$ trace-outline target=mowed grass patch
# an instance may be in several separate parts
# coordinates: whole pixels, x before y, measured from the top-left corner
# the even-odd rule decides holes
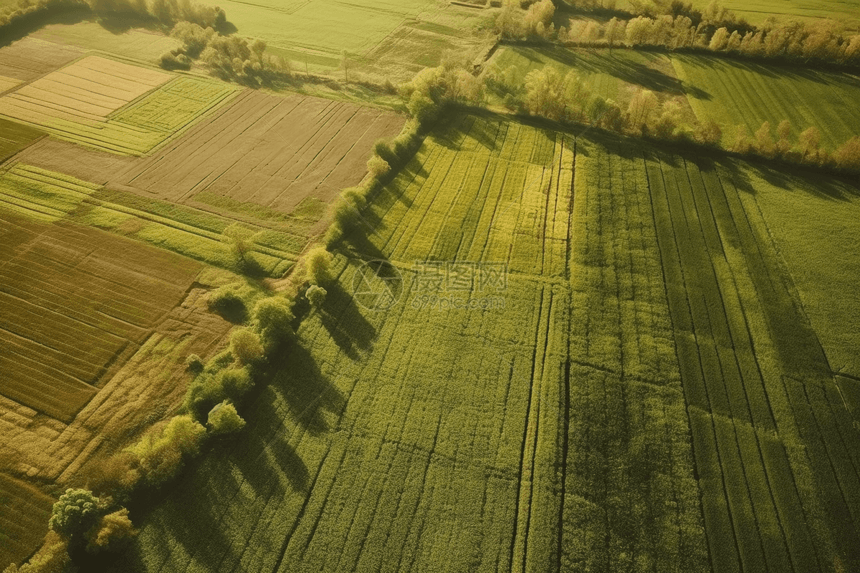
[[[789,119],[794,129],[794,137],[808,127],[815,126],[822,132],[822,145],[834,150],[850,138],[860,133],[860,110],[856,104],[860,96],[860,81],[853,75],[779,66],[769,66],[738,60],[689,55],[672,55],[672,63],[685,86],[695,86],[688,94],[689,102],[701,122],[716,121],[723,129],[723,144],[731,146],[734,142],[736,125],[746,126],[749,134],[754,134],[766,120],[770,123],[774,138],[779,122]]]
[[[47,523],[54,500],[26,482],[12,477],[0,472],[0,543],[0,563],[16,563],[26,558],[31,552],[33,547],[37,547],[47,531]]]
[[[182,130],[235,93],[237,88],[210,80],[183,77],[175,78],[170,74],[127,64],[97,56],[89,56],[0,98],[0,114],[38,127],[58,138],[109,152],[128,155],[144,154]]]
[[[165,312],[178,303],[199,269],[199,264],[181,257],[96,230],[65,224],[35,221],[1,207],[5,232],[0,239],[4,244],[4,264],[0,270],[0,334],[5,350],[2,356],[4,376],[0,382],[0,393],[27,406],[67,423],[94,394],[112,368],[121,366]]]

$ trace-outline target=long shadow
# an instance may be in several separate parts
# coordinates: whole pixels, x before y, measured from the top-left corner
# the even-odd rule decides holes
[[[738,55],[721,53],[717,56],[709,56],[705,54],[679,53],[673,57],[681,58],[688,63],[712,69],[725,68],[734,68],[759,74],[768,78],[796,78],[814,82],[820,84],[829,85],[835,82],[842,83],[851,88],[860,89],[860,79],[847,73],[843,70],[824,67],[809,67],[798,65],[798,63],[779,60],[759,61]]]
[[[638,85],[653,91],[673,95],[691,95],[699,99],[711,100],[711,94],[695,86],[689,85],[677,78],[640,62],[633,61],[628,58],[624,57],[626,50],[620,49],[611,54],[607,49],[601,49],[590,51],[587,56],[579,54],[574,50],[567,48],[555,48],[545,50],[541,52],[563,65],[583,70],[592,73],[607,73],[627,83]]]
[[[95,16],[88,7],[79,5],[69,5],[69,6],[38,10],[17,19],[13,25],[3,26],[0,30],[0,47],[5,47],[48,25],[57,24],[65,24],[69,25],[92,20]]]
[[[339,283],[334,283],[329,288],[324,307],[320,309],[319,317],[322,323],[340,349],[353,360],[357,360],[360,356],[360,351],[368,351],[376,334],[376,329],[361,313],[358,309],[354,293],[347,293]]]

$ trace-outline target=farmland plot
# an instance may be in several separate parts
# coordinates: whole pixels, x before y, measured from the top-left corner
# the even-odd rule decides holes
[[[27,483],[0,472],[0,559],[4,563],[17,562],[28,556],[34,546],[38,545],[47,531],[47,523],[54,500]]]
[[[342,52],[346,51],[354,69],[376,74],[379,79],[389,78],[393,81],[406,81],[424,66],[438,66],[443,50],[451,48],[459,50],[475,48],[482,41],[457,32],[467,32],[479,22],[490,19],[489,13],[425,0],[386,1],[382,2],[353,1],[291,0],[284,2],[268,0],[214,2],[206,0],[209,4],[222,6],[241,34],[255,37],[266,41],[271,51],[313,71],[330,72],[339,68]],[[416,25],[428,24],[424,33],[414,34]],[[433,29],[433,23],[443,26]]]
[[[849,570],[857,567],[857,514],[860,504],[856,463],[860,436],[841,398],[817,336],[791,294],[790,280],[781,267],[766,228],[756,210],[744,209],[735,182],[737,178],[731,165],[717,167],[709,162],[659,156],[647,158],[647,169],[683,385],[690,417],[708,539],[714,570],[797,571],[827,570],[839,561]]]
[[[556,70],[563,76],[572,71],[576,74],[590,92],[601,97],[612,99],[622,105],[626,105],[634,88],[640,87],[654,91],[659,97],[684,96],[684,85],[677,78],[668,57],[662,54],[629,50],[616,50],[610,54],[608,49],[574,49],[559,47],[501,46],[486,64],[485,69],[494,66],[501,70],[512,68],[512,85],[523,85],[525,77],[531,71],[548,67]]]
[[[43,137],[44,133],[31,127],[6,120],[0,119],[0,161],[4,161],[13,155],[19,152]]]
[[[290,363],[248,408],[249,431],[235,447],[207,458],[148,519],[137,543],[117,571],[306,571],[543,571],[575,568],[588,546],[600,555],[592,566],[603,567],[611,551],[633,550],[640,571],[679,555],[692,570],[702,569],[706,550],[692,479],[692,462],[677,375],[654,389],[619,372],[604,382],[605,369],[570,361],[571,337],[582,333],[571,328],[572,268],[568,268],[572,183],[577,144],[570,138],[522,125],[484,118],[462,117],[427,141],[415,157],[372,201],[363,218],[374,230],[350,235],[324,309],[303,322]],[[415,261],[449,261],[461,265],[502,263],[508,267],[504,288],[482,290],[478,281],[457,295],[469,299],[490,295],[503,298],[504,307],[465,310],[428,299]],[[351,294],[363,258],[387,258],[404,276],[399,302],[385,312],[374,312],[356,303]],[[640,377],[673,357],[664,298],[662,351],[650,340],[642,341]],[[625,518],[625,503],[636,503],[644,523],[651,514],[663,525],[657,533],[606,521],[608,516]],[[626,433],[602,441],[585,418],[606,428],[621,419]],[[611,470],[628,450],[645,466]],[[654,233],[643,232],[653,243],[643,268],[656,272]],[[619,217],[588,230],[610,238]],[[676,536],[676,552],[668,556],[657,541]],[[651,283],[653,304],[659,306],[660,282]],[[619,498],[606,496],[609,482],[623,491]],[[464,284],[460,273],[449,283],[453,293]],[[639,189],[640,199],[647,200],[647,186]],[[634,476],[643,482],[625,486]]]
[[[303,198],[311,196],[327,202],[342,188],[357,184],[365,172],[365,163],[371,146],[378,138],[396,135],[405,121],[401,116],[351,104],[295,95],[283,98],[247,89],[215,118],[197,126],[180,139],[144,160],[138,161],[113,179],[118,183],[153,193],[162,198],[205,208],[213,203],[212,197],[224,197],[232,201],[267,207],[285,213],[292,211]]]
[[[743,196],[743,168],[626,147],[593,138],[571,137],[486,117],[459,116],[426,140],[411,162],[371,202],[344,244],[326,306],[303,323],[294,357],[300,365],[283,372],[248,408],[249,432],[233,450],[207,458],[170,499],[148,517],[139,542],[119,568],[136,571],[448,570],[603,571],[815,571],[857,564],[860,440],[854,421],[860,408],[857,380],[843,375],[835,381],[754,202]],[[507,265],[504,310],[452,308],[427,295],[421,280],[429,261],[448,261],[461,270],[470,263]],[[386,259],[405,276],[397,303],[385,312],[371,312],[350,297],[361,259]],[[475,282],[467,283],[464,299],[481,295]]]
[[[4,344],[0,362],[4,373],[0,393],[59,420],[70,421],[109,377],[113,366],[121,364],[143,341],[156,321],[180,300],[198,268],[198,264],[161,251],[97,231],[65,225],[47,225],[2,209],[2,258],[0,296],[0,336]]]
[[[212,265],[236,271],[240,263],[223,233],[235,220],[224,217],[136,195],[128,192],[108,189],[67,176],[24,164],[16,164],[0,177],[0,206],[39,220],[51,222],[64,219],[125,235]],[[285,223],[265,221],[243,226],[251,249],[243,257],[244,264],[252,265],[257,272],[279,278],[290,268],[309,238]]]
[[[688,93],[688,99],[700,121],[715,120],[723,128],[724,144],[731,145],[734,141],[735,125],[745,125],[751,135],[758,130],[764,121],[769,121],[774,134],[777,126],[782,120],[790,120],[796,134],[813,125],[822,132],[822,145],[834,149],[860,132],[860,111],[855,104],[860,97],[860,80],[847,74],[764,65],[730,59],[687,55],[673,55],[671,59],[679,77],[686,86],[695,86],[699,91]]]
[[[66,67],[46,75],[0,98],[0,115],[37,126],[59,138],[118,154],[139,155],[147,152],[182,130],[235,93],[235,88],[212,81],[194,78],[173,78],[170,74],[127,64],[97,56],[88,56]]]
[[[0,77],[5,79],[4,83],[8,88],[15,85],[14,81],[31,81],[57,69],[84,55],[84,51],[72,46],[68,46],[54,43],[28,36],[0,49]]]

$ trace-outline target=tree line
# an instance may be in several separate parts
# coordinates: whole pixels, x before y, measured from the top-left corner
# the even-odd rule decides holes
[[[28,27],[34,19],[71,10],[86,10],[102,17],[132,17],[156,22],[161,26],[168,28],[181,21],[190,22],[220,30],[226,22],[226,13],[219,7],[200,4],[186,0],[36,0],[19,0],[17,4],[0,10],[0,34],[9,34],[28,33]]]
[[[737,126],[725,138],[721,127],[713,120],[684,122],[684,98],[680,96],[661,101],[652,90],[637,88],[626,106],[591,92],[574,70],[562,76],[555,68],[546,67],[528,72],[523,83],[516,81],[515,69],[502,70],[493,66],[484,73],[485,83],[489,89],[505,94],[505,106],[512,111],[541,117],[564,124],[588,125],[627,135],[672,142],[690,142],[743,155],[755,155],[770,159],[779,159],[789,163],[815,166],[827,169],[854,172],[860,171],[860,137],[854,136],[832,151],[822,147],[820,130],[814,126],[806,128],[796,135],[794,128],[788,120],[781,121],[775,128],[767,120],[752,135],[744,125]]]
[[[193,22],[184,21],[176,24],[169,34],[182,42],[182,46],[166,53],[161,56],[160,65],[166,69],[190,69],[194,60],[200,60],[212,74],[222,79],[254,87],[271,84],[277,80],[289,79],[292,68],[286,59],[265,53],[267,45],[264,41],[257,39],[252,41],[238,36],[231,35],[227,36],[219,34],[213,26],[205,27]]]
[[[845,33],[842,25],[832,20],[817,22],[779,21],[772,18],[760,27],[753,26],[724,8],[715,0],[702,12],[678,0],[671,2],[635,1],[631,3],[638,12],[615,17],[602,24],[594,20],[571,19],[568,27],[553,28],[555,7],[550,0],[531,1],[507,0],[496,21],[496,29],[502,39],[531,39],[554,40],[565,45],[616,47],[658,47],[673,50],[702,51],[730,54],[749,58],[855,67],[860,66],[860,34]],[[614,6],[611,0],[570,0],[576,6],[593,10]]]

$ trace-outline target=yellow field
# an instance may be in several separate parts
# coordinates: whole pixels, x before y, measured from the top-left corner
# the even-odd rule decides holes
[[[170,79],[170,74],[137,67],[97,56],[89,56],[39,79],[0,99],[0,114],[22,119],[39,124],[50,124],[52,119],[60,119],[72,121],[105,121],[109,114]]]

